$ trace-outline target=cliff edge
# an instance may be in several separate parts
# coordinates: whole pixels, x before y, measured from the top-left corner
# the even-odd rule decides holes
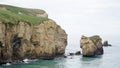
[[[5,5],[0,5],[0,63],[14,62],[21,61],[26,58],[31,59],[39,58],[40,59],[53,59],[55,56],[64,54],[67,43],[67,35],[65,31],[58,25],[52,20],[48,18],[48,16],[46,12],[42,10],[38,9],[30,9],[17,7]]]

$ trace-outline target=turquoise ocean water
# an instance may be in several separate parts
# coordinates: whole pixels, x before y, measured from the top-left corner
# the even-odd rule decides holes
[[[104,55],[100,56],[97,56],[92,58],[82,57],[81,55],[79,56],[69,56],[66,58],[61,58],[63,57],[56,58],[53,60],[38,60],[34,62],[28,63],[19,64],[15,65],[10,65],[6,66],[4,65],[0,66],[0,68],[120,68],[120,49],[119,40],[116,40],[117,41],[119,41],[114,43],[113,42],[112,47],[104,47]],[[72,47],[72,46],[68,48],[67,47],[66,52],[70,52],[71,50],[72,49],[76,47]],[[115,39],[113,39],[114,41],[115,41]]]

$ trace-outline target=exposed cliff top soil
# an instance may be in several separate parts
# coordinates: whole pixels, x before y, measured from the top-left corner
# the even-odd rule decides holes
[[[38,24],[43,22],[44,21],[48,20],[48,18],[46,17],[39,16],[39,17],[36,15],[41,15],[47,13],[43,10],[37,9],[30,9],[17,7],[5,5],[1,5],[0,3],[0,19],[2,23],[6,23],[17,24],[17,22],[21,21],[26,22],[32,25]]]

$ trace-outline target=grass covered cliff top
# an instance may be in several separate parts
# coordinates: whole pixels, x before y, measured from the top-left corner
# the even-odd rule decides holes
[[[88,38],[93,41],[95,43],[99,41],[100,40],[102,40],[99,35],[95,35]]]
[[[7,23],[16,24],[20,21],[22,21],[30,24],[33,25],[41,23],[44,21],[48,20],[48,18],[46,17],[41,17],[39,16],[38,18],[37,14],[41,15],[45,13],[45,11],[44,10],[36,9],[30,9],[18,7],[13,6],[5,5],[0,4],[0,21],[2,21],[2,23]]]

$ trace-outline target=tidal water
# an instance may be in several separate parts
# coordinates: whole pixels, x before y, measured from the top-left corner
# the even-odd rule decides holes
[[[56,58],[53,60],[38,60],[30,63],[26,63],[14,65],[11,65],[7,64],[9,65],[4,65],[0,66],[0,68],[120,68],[120,46],[117,42],[117,44],[113,43],[115,44],[112,44],[112,47],[104,47],[104,55],[100,56],[92,57],[94,58],[82,57],[81,55],[77,56],[69,56],[66,58],[61,58],[63,57]],[[75,49],[74,45],[73,48],[71,45],[71,47],[66,49],[66,53],[68,53],[73,50],[70,49]],[[77,47],[76,48],[77,50]]]

